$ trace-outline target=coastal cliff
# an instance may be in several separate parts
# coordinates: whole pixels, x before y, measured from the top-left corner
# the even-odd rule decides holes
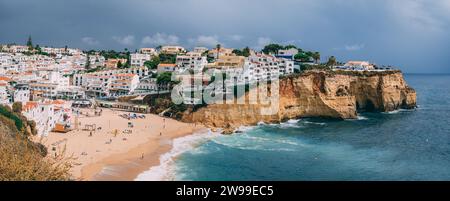
[[[311,71],[300,74],[296,74],[281,78],[279,82],[279,94],[278,111],[272,115],[262,115],[260,111],[268,106],[261,104],[250,104],[247,102],[244,104],[211,104],[194,111],[186,111],[181,119],[186,122],[197,122],[213,128],[225,128],[227,133],[242,125],[254,125],[259,122],[272,123],[276,123],[295,118],[315,117],[319,117],[339,119],[352,119],[357,118],[357,111],[382,112],[386,112],[401,109],[410,109],[416,107],[416,94],[415,90],[409,87],[405,81],[401,71],[368,72],[333,71]]]
[[[34,142],[31,140],[35,124],[27,121],[20,113],[16,112],[8,106],[0,105],[0,181],[53,181],[70,180],[71,177],[69,171],[70,165],[62,161],[53,160],[45,157],[47,154],[47,148],[42,144]]]

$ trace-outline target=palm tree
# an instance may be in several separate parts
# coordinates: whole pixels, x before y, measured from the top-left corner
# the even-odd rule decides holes
[[[327,66],[331,67],[336,66],[337,62],[335,56],[331,56],[328,61],[327,64]]]
[[[319,64],[321,56],[319,52],[314,52],[312,55],[313,59],[314,59],[316,64]]]
[[[32,51],[34,47],[33,48],[33,44],[32,40],[31,35],[28,37],[27,44],[29,51]]]
[[[221,48],[221,44],[217,44],[216,46],[217,54],[216,59],[220,58],[219,57],[220,50]]]
[[[90,64],[91,66],[90,61],[90,54],[88,51],[86,54],[86,58],[85,69],[90,69]]]

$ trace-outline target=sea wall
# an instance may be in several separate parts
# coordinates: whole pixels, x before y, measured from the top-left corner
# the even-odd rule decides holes
[[[409,87],[405,81],[400,71],[371,72],[327,71],[312,71],[293,75],[279,79],[279,89],[278,110],[275,114],[269,115],[263,115],[261,111],[268,105],[260,104],[251,104],[247,102],[244,104],[212,104],[197,110],[184,113],[182,120],[186,122],[194,122],[201,123],[209,127],[218,127],[232,130],[242,125],[254,125],[260,122],[275,123],[294,118],[311,117],[321,117],[339,119],[350,119],[357,118],[357,111],[387,112],[399,109],[408,109],[416,107],[416,94],[415,90]],[[248,99],[248,92],[246,96]]]

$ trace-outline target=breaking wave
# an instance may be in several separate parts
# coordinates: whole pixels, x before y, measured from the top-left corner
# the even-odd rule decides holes
[[[164,154],[160,156],[160,165],[151,167],[149,170],[138,175],[135,181],[152,181],[171,180],[175,180],[175,173],[174,160],[180,155],[186,152],[194,149],[201,144],[216,137],[221,135],[219,133],[211,132],[210,130],[204,131],[183,137],[177,138],[173,140],[172,144],[172,148],[169,152]]]

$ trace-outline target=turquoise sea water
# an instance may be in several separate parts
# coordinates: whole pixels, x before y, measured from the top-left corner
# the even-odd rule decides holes
[[[178,155],[165,169],[171,171],[171,179],[182,180],[334,180],[450,180],[450,75],[405,75],[407,83],[417,90],[419,108],[415,110],[402,110],[389,113],[361,113],[359,120],[334,121],[322,119],[306,119],[294,120],[278,125],[261,125],[245,129],[245,133],[229,136],[217,136],[206,139]]]

